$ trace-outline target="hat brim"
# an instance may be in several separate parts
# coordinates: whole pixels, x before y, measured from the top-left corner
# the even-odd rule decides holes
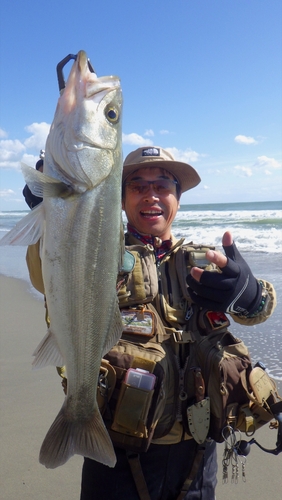
[[[123,169],[122,182],[124,182],[129,175],[134,172],[142,168],[148,168],[155,167],[162,168],[166,170],[172,174],[176,179],[180,185],[182,193],[191,189],[197,186],[201,182],[201,178],[193,167],[186,163],[182,162],[175,161],[155,160],[149,160],[149,162],[147,157],[146,161],[133,164],[124,165]]]

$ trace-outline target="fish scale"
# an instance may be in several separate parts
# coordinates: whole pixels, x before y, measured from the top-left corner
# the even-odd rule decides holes
[[[80,50],[73,65],[65,88],[59,100],[46,144],[43,175],[28,167],[22,168],[31,192],[43,194],[43,202],[38,206],[1,240],[1,244],[33,244],[41,237],[41,254],[43,279],[51,327],[35,351],[33,366],[37,368],[50,364],[66,366],[68,382],[66,398],[60,411],[47,433],[41,447],[39,461],[50,469],[64,464],[73,454],[79,454],[112,467],[117,463],[114,449],[100,413],[96,399],[96,394],[101,358],[121,337],[122,327],[116,291],[116,280],[124,249],[121,212],[121,186],[122,164],[121,129],[122,96],[119,79],[115,77],[99,77],[89,70],[86,53]]]

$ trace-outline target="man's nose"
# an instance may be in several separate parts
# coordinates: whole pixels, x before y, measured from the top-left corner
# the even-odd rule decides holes
[[[151,194],[152,191],[159,196],[159,185],[154,181],[149,181],[148,184],[148,189]]]
[[[155,186],[153,182],[150,182],[150,184],[148,184],[148,189],[145,194],[144,197],[144,199],[149,199],[153,198],[155,199],[159,199],[159,195],[157,193],[155,189]]]

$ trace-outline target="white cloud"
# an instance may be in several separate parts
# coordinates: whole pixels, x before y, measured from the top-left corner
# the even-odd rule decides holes
[[[259,144],[258,143],[258,141],[257,141],[252,137],[247,136],[243,135],[237,135],[234,140],[236,142],[240,144],[251,145]]]
[[[5,130],[4,130],[0,128],[0,140],[2,138],[6,138],[8,135]]]
[[[198,161],[200,157],[203,157],[204,155],[198,153],[190,149],[182,150],[180,150],[174,147],[171,148],[167,147],[169,148],[164,148],[172,154],[175,159],[176,160],[181,161],[187,163],[194,162],[194,163]]]
[[[268,176],[273,175],[273,170],[277,169],[282,168],[282,164],[273,158],[270,158],[266,156],[259,156],[251,166],[238,165],[233,168],[240,176],[250,177],[258,172],[263,173]]]
[[[282,167],[282,164],[273,158],[270,158],[266,156],[262,156],[258,157],[254,165],[255,166],[260,168],[273,169],[278,169]]]
[[[18,140],[2,139],[0,142],[0,168],[19,168],[19,161],[26,148],[22,142]]]
[[[153,145],[152,141],[149,139],[143,137],[135,133],[125,134],[123,132],[122,137],[122,141],[124,144],[135,145],[140,147],[149,145]]]
[[[23,141],[16,139],[6,139],[2,137],[7,136],[6,132],[0,129],[0,168],[12,169],[19,170],[21,161],[33,166],[38,159],[40,150],[45,147],[46,139],[50,129],[50,125],[45,122],[34,123],[25,127],[25,130],[32,135]]]
[[[0,190],[0,198],[7,198],[11,195],[13,195],[16,193],[11,189],[3,189],[5,190]]]
[[[144,135],[147,137],[153,137],[154,135],[154,131],[151,129],[149,129],[145,131]]]
[[[158,132],[162,135],[166,135],[170,133],[169,132],[168,130],[160,130],[160,132]]]
[[[37,123],[36,122],[26,127],[25,128],[26,131],[32,134],[31,136],[24,141],[25,146],[29,149],[38,149],[38,155],[40,150],[41,149],[45,149],[45,145],[47,137],[49,132],[50,126],[51,125],[45,122]]]
[[[252,169],[249,167],[241,166],[237,165],[239,166],[235,166],[234,168],[237,172],[245,177],[251,177],[253,174]]]
[[[25,164],[34,167],[39,158],[39,155],[34,155],[26,153],[22,156],[20,163],[24,163]]]

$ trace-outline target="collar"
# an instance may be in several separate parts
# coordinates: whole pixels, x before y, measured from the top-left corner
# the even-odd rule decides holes
[[[156,258],[159,260],[160,259],[171,249],[172,245],[172,241],[171,239],[162,241],[159,237],[156,237],[152,235],[142,234],[138,232],[135,228],[128,223],[127,228],[128,232],[138,239],[144,244],[146,245],[148,244],[152,245],[155,251]]]

